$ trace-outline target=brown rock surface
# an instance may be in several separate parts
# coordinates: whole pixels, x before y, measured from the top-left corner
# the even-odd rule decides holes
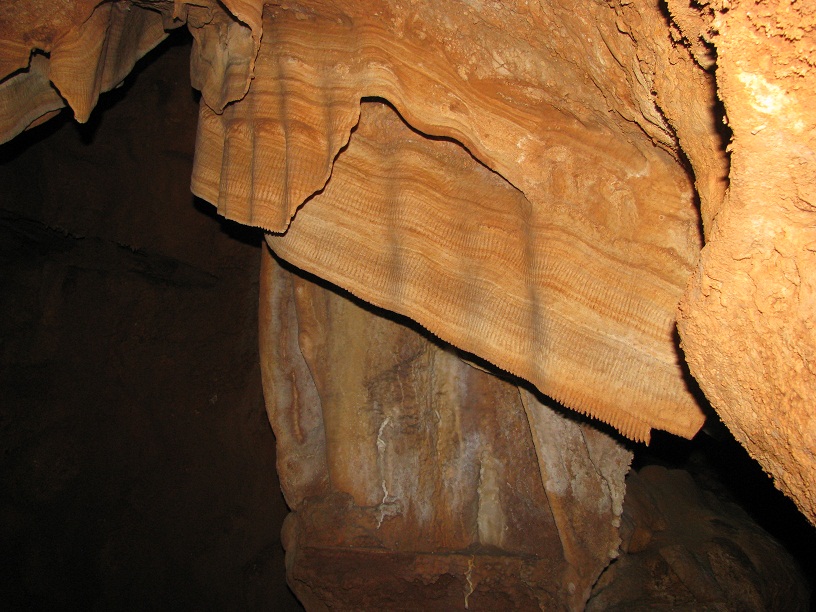
[[[582,13],[556,2],[528,7],[522,3],[453,12],[434,3],[416,3],[407,14],[393,2],[367,4],[335,2],[293,3],[263,8],[260,2],[227,2],[228,16],[215,4],[150,4],[151,25],[141,27],[118,21],[120,14],[130,19],[125,3],[98,5],[80,28],[42,43],[10,27],[5,35],[12,43],[43,47],[52,54],[36,87],[52,80],[83,121],[99,90],[116,84],[129,57],[137,57],[158,26],[169,27],[187,19],[197,41],[192,60],[193,80],[204,91],[193,188],[230,218],[282,232],[297,208],[328,181],[334,160],[358,119],[360,97],[377,96],[391,100],[410,124],[431,135],[453,138],[522,193],[527,204],[516,224],[542,215],[560,234],[592,248],[575,262],[548,235],[538,238],[555,245],[546,262],[506,260],[504,278],[518,286],[517,307],[505,311],[469,298],[479,291],[481,261],[466,261],[471,270],[446,313],[429,313],[420,292],[408,290],[406,302],[369,292],[365,298],[413,317],[444,338],[522,376],[572,408],[609,422],[634,439],[647,439],[653,426],[690,436],[699,428],[703,417],[685,386],[673,335],[674,307],[699,249],[691,188],[681,167],[672,128],[660,114],[654,89],[660,83],[676,88],[696,67],[659,25],[664,18],[655,6],[633,14],[624,7],[589,4]],[[508,252],[520,249],[537,255],[541,248],[533,236],[517,240],[484,236]],[[706,127],[685,137],[692,159],[702,159],[711,148]],[[703,114],[710,90],[702,85],[685,98],[685,107]],[[377,274],[395,277],[407,287],[417,286],[402,271],[380,266]],[[29,70],[7,78],[8,100],[20,100],[14,79],[33,77]],[[342,283],[361,294],[368,285],[364,278],[346,277]],[[690,124],[681,113],[667,113],[679,127]],[[709,186],[719,166],[705,174],[697,184]],[[313,264],[311,271],[327,276],[333,269]],[[12,110],[7,114],[24,124],[32,119]],[[552,300],[576,317],[568,323]],[[290,259],[299,248],[296,240],[287,241]],[[659,58],[671,49],[669,65]],[[515,315],[531,321],[520,327]],[[264,29],[268,44],[258,46]]]
[[[270,253],[263,266],[260,315],[263,376],[270,418],[277,436],[279,468],[287,501],[293,510],[284,527],[289,583],[308,609],[424,608],[428,606],[477,609],[582,607],[597,576],[617,551],[624,476],[632,455],[613,438],[563,416],[513,384],[463,361],[451,347],[442,345],[393,317],[283,269]]]
[[[77,2],[39,3],[16,0],[4,3],[0,11],[0,52],[5,52],[0,64],[0,142],[5,142],[30,126],[50,117],[66,104],[72,108],[77,122],[87,121],[100,93],[118,85],[133,68],[136,61],[166,37],[166,29],[182,23],[173,24],[168,3],[157,3],[149,8],[127,2],[98,2],[83,0]]]
[[[813,112],[810,77],[812,16],[806,6],[775,2],[751,13],[747,4],[712,3],[703,12],[673,1],[674,27],[651,4],[585,7],[586,13],[565,12],[554,2],[537,11],[486,9],[471,21],[415,7],[407,20],[381,3],[382,10],[363,12],[336,4],[294,5],[268,12],[266,19],[282,48],[270,74],[264,73],[264,46],[259,53],[257,94],[268,77],[286,85],[270,90],[292,102],[291,106],[251,104],[252,94],[220,118],[203,108],[197,189],[227,214],[280,231],[301,202],[324,187],[334,158],[355,121],[356,101],[363,96],[381,96],[392,102],[411,125],[428,134],[452,137],[524,194],[534,207],[564,200],[598,226],[627,233],[637,224],[620,216],[620,203],[602,193],[582,191],[580,179],[559,188],[561,177],[582,177],[580,169],[546,145],[563,137],[567,153],[585,155],[588,141],[602,154],[592,170],[605,169],[621,150],[627,162],[655,154],[642,139],[644,134],[656,145],[688,158],[694,172],[708,244],[682,308],[681,332],[691,369],[726,422],[813,522],[814,424],[809,406],[815,394],[809,356],[816,344],[809,321],[811,260],[809,175]],[[557,384],[540,378],[487,350],[485,357],[529,379],[573,407],[614,423],[630,436],[641,437],[658,420],[652,415],[638,428],[617,416],[618,406],[584,404],[556,391]],[[730,165],[722,152],[711,80],[701,68],[713,68],[712,42],[718,50],[718,88],[734,136],[727,198],[723,178]],[[236,163],[252,172],[236,172],[235,159],[253,159],[261,151],[288,172],[270,193],[264,174],[269,163]],[[344,36],[371,42],[364,47],[375,59],[353,53],[354,62],[341,62]],[[299,83],[327,83],[342,76],[327,97]],[[524,47],[523,58],[536,52],[541,73],[531,72],[513,45]],[[662,412],[689,424],[694,409],[678,407]],[[448,34],[454,29],[460,38],[479,42],[465,52]],[[569,193],[597,206],[587,213],[580,203],[571,204]],[[421,321],[439,334],[450,322]],[[307,117],[314,107],[327,108],[316,124]],[[658,238],[659,248],[677,248],[680,242]],[[473,350],[460,336],[442,334],[450,341]],[[514,31],[513,43],[497,34],[504,28]],[[250,130],[256,111],[265,129]],[[638,171],[623,170],[628,188]],[[529,108],[536,108],[538,121],[524,119]],[[322,49],[319,59],[304,60],[315,48]],[[613,136],[603,146],[595,137],[605,133]],[[562,75],[558,81],[547,80],[548,73]],[[545,130],[558,125],[557,138]],[[556,159],[558,172],[546,169]],[[420,317],[408,306],[401,312]],[[575,377],[593,379],[586,370]],[[306,64],[314,72],[293,69]],[[395,305],[366,296],[393,309]],[[395,44],[404,52],[391,54]]]
[[[434,142],[413,132],[384,104],[364,103],[359,124],[347,148],[334,164],[331,182],[301,210],[284,236],[269,235],[267,242],[283,258],[327,278],[372,303],[411,316],[436,335],[485,358],[530,381],[566,405],[609,422],[631,437],[645,439],[651,425],[689,436],[699,426],[699,415],[682,378],[673,341],[673,306],[679,297],[685,268],[669,273],[679,261],[674,254],[631,242],[607,243],[603,232],[558,207],[535,206],[511,185],[473,159],[462,147],[450,142]],[[688,229],[688,219],[679,214],[673,226],[678,233]]]
[[[702,424],[702,414],[688,390],[674,335],[675,308],[680,301],[679,329],[688,366],[726,425],[816,525],[816,375],[814,223],[814,8],[808,3],[778,0],[691,2],[670,0],[665,8],[653,0],[596,2],[481,3],[313,0],[268,4],[255,0],[201,2],[9,2],[0,7],[0,140],[53,116],[66,102],[84,122],[101,92],[116,86],[139,57],[165,36],[165,30],[186,22],[196,40],[191,63],[193,82],[203,93],[192,187],[228,217],[282,234],[268,239],[280,255],[370,301],[413,318],[444,339],[528,380],[570,407],[608,422],[633,439],[648,439],[651,427],[691,436]],[[302,433],[282,470],[316,490],[330,482],[337,465],[309,458],[329,435],[313,401],[321,389],[304,383],[303,411],[288,417]],[[726,156],[720,111],[734,134]],[[405,126],[382,106],[365,101],[384,99],[404,118]],[[305,361],[296,367],[300,381],[309,370]],[[706,236],[702,254],[698,218]]]
[[[722,501],[707,491],[700,489],[686,471],[650,466],[629,474],[621,530],[622,554],[607,570],[595,586],[586,611],[645,610],[715,610],[720,611],[809,610],[808,595],[803,578],[788,553],[734,504]]]

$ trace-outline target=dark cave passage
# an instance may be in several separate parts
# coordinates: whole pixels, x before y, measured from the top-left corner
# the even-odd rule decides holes
[[[120,90],[104,97],[90,124],[79,126],[64,115],[2,147],[0,211],[0,339],[0,443],[3,452],[0,473],[0,595],[6,609],[301,609],[286,585],[280,529],[286,511],[275,468],[275,441],[263,405],[257,347],[257,308],[261,233],[220,220],[208,204],[195,201],[188,190],[198,108],[188,81],[189,41],[182,31],[146,60]]]

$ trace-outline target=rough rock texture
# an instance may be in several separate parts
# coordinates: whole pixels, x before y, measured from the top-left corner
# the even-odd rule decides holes
[[[713,14],[707,23],[716,34],[718,88],[732,131],[730,185],[726,200],[708,229],[699,266],[681,304],[679,326],[689,367],[712,404],[733,434],[776,480],[777,485],[794,500],[812,523],[816,524],[816,326],[816,157],[816,78],[812,69],[816,60],[816,8],[810,3],[773,1],[758,4],[743,2]]]
[[[711,92],[689,54],[672,40],[659,7],[646,3],[635,13],[623,6],[590,3],[577,13],[569,3],[442,7],[435,3],[414,3],[409,11],[389,1],[365,4],[337,2],[291,3],[263,8],[261,2],[228,2],[224,5],[156,2],[145,6],[153,25],[130,25],[126,2],[77,7],[71,24],[91,11],[81,27],[57,36],[52,18],[42,17],[46,43],[9,25],[3,35],[9,48],[35,47],[51,53],[35,95],[49,95],[49,77],[83,121],[100,88],[114,85],[127,58],[138,57],[160,22],[166,28],[186,20],[197,41],[191,63],[193,82],[203,93],[193,188],[229,218],[283,232],[298,207],[326,185],[336,157],[358,120],[361,97],[388,98],[412,126],[429,135],[453,138],[523,196],[505,220],[484,217],[484,229],[463,245],[461,227],[442,241],[441,268],[458,290],[440,293],[426,265],[394,266],[395,261],[377,262],[339,280],[369,301],[411,316],[444,339],[526,379],[567,406],[609,422],[630,437],[646,441],[653,426],[691,437],[704,419],[686,385],[674,335],[674,310],[700,248],[696,213],[673,130],[695,124],[684,117],[705,115]],[[330,253],[331,265],[316,262],[306,240],[287,239],[276,247],[300,265],[324,277],[336,273],[348,251]],[[1,84],[16,123],[3,130],[7,138],[32,118],[22,118],[15,81],[37,71],[17,72]],[[684,112],[661,111],[656,90],[661,83],[668,101],[692,74],[698,87],[685,93]],[[714,150],[706,124],[684,136],[692,161]],[[711,187],[723,165],[700,163],[696,185],[706,202],[718,196]],[[421,224],[434,200],[428,193],[412,198]],[[430,234],[413,246],[427,260],[435,258]],[[392,237],[380,247],[391,251],[405,227],[391,224]],[[504,253],[494,264],[500,283],[483,260],[493,253]],[[447,267],[443,254],[455,253],[459,261]],[[372,278],[388,279],[389,287],[375,287]],[[509,304],[501,309],[493,302],[506,294]],[[447,299],[435,313],[427,304]],[[64,80],[51,64],[65,65]],[[85,46],[71,42],[80,30]]]
[[[464,361],[455,350],[402,323],[355,300],[286,270],[268,253],[263,267],[260,311],[263,376],[270,418],[278,440],[279,470],[286,499],[293,511],[283,528],[289,583],[308,609],[414,609],[435,607],[481,609],[581,609],[602,569],[616,556],[624,477],[632,455],[612,437],[554,411],[532,393]]]
[[[63,120],[42,127],[0,148],[0,496],[0,598],[4,610],[291,609],[298,604],[285,585],[280,529],[286,511],[275,472],[274,438],[264,410],[257,353],[257,301],[261,235],[218,220],[205,203],[195,203],[188,190],[195,137],[196,104],[189,92],[189,44],[170,46],[121,91],[105,98],[104,106],[85,127]]]
[[[581,12],[560,10],[558,3],[538,4],[540,10],[471,8],[440,16],[432,8],[414,5],[407,16],[380,3],[377,11],[343,8],[338,4],[290,5],[268,10],[265,20],[281,48],[264,72],[264,46],[260,50],[255,93],[283,96],[287,104],[253,104],[253,93],[219,117],[203,106],[195,188],[228,215],[275,230],[283,230],[290,216],[305,199],[325,186],[335,157],[356,119],[356,101],[365,95],[388,98],[412,126],[428,134],[454,138],[522,193],[534,207],[563,203],[594,227],[612,231],[618,245],[642,218],[642,210],[617,192],[587,191],[583,168],[592,167],[594,177],[614,166],[601,185],[631,188],[641,171],[613,164],[620,150],[627,161],[657,155],[643,138],[691,162],[708,243],[681,308],[685,354],[704,391],[730,427],[813,522],[814,437],[812,352],[816,343],[810,321],[811,258],[809,175],[813,112],[810,79],[812,13],[805,5],[773,1],[751,13],[751,4],[712,3],[702,13],[681,2],[671,2],[672,25],[653,3],[587,4]],[[533,381],[541,390],[613,424],[632,437],[646,438],[652,425],[690,434],[701,421],[690,403],[659,414],[678,420],[668,427],[647,410],[636,409],[642,422],[635,426],[621,406],[633,403],[627,387],[604,403],[584,402],[559,388],[568,377],[552,380],[489,346],[486,350],[449,331],[453,314],[440,321],[425,320],[415,308],[368,293],[367,299],[413,316],[445,338]],[[731,168],[724,153],[709,70],[714,66],[716,45],[719,92],[733,133]],[[364,54],[342,52],[348,37],[367,41]],[[662,351],[664,364],[672,346],[664,331],[664,344],[648,344],[644,352]],[[587,365],[574,369],[577,380],[598,380]],[[672,249],[689,242],[663,237],[657,247]],[[343,279],[344,285],[362,295],[368,283]],[[324,96],[320,87],[303,87],[302,83],[338,83]],[[587,141],[601,156],[587,165]],[[337,274],[337,267],[310,267],[321,275]],[[584,287],[594,277],[588,269],[576,284]],[[603,292],[605,307],[616,308],[614,298]],[[528,108],[536,109],[537,122],[524,119]],[[314,48],[321,48],[319,59],[304,60]],[[479,323],[502,318],[494,310]],[[466,51],[455,42],[460,39],[473,41]],[[308,113],[316,106],[326,110],[316,118]],[[512,44],[498,33],[513,30]],[[682,387],[679,365],[674,388]],[[266,178],[271,164],[278,178]],[[556,125],[557,138],[545,130]],[[726,171],[731,185],[726,197]]]
[[[643,610],[674,610],[761,611],[768,610],[805,611],[809,609],[808,593],[801,575],[787,552],[735,505],[721,500],[698,487],[687,472],[650,465],[627,476],[627,490],[621,529],[622,554],[607,570],[595,586],[586,611]]]

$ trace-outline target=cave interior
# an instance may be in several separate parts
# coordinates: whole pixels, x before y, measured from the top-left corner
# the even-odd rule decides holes
[[[141,60],[118,88],[102,95],[87,124],[76,124],[69,109],[0,146],[0,257],[2,264],[0,299],[2,351],[0,417],[0,513],[1,599],[12,609],[144,609],[149,608],[295,610],[303,607],[287,585],[281,528],[288,511],[276,470],[275,440],[264,405],[258,349],[258,303],[261,256],[268,249],[261,230],[226,220],[207,202],[190,194],[200,93],[190,86],[189,65],[192,36],[182,27]],[[633,453],[632,474],[656,468],[687,474],[698,488],[780,542],[798,569],[806,590],[814,587],[816,531],[728,431],[697,388],[696,396],[706,412],[707,424],[691,441],[655,429],[649,444],[628,441],[603,424],[594,423]],[[403,326],[411,322],[386,313]]]

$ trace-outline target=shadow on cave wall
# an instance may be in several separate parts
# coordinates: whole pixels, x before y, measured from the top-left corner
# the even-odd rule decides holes
[[[274,439],[263,408],[257,352],[257,304],[261,236],[258,231],[220,220],[210,205],[192,198],[189,189],[198,99],[189,86],[189,34],[180,30],[136,68],[123,87],[103,96],[88,125],[78,126],[67,112],[0,148],[0,266],[0,447],[3,456],[0,466],[0,598],[14,608],[144,608],[300,610],[285,584],[280,525],[286,512],[275,470]],[[702,433],[692,444],[656,431],[651,448],[636,447],[635,468],[654,463],[689,470],[705,488],[740,503],[797,558],[806,576],[816,576],[814,531],[725,431],[714,431],[716,439]]]
[[[301,610],[286,585],[280,529],[286,510],[276,474],[274,439],[263,407],[257,346],[257,307],[261,233],[219,219],[210,205],[193,199],[189,188],[198,104],[189,86],[189,38],[181,31],[141,64],[121,88],[103,96],[88,125],[75,125],[68,112],[0,147],[0,390],[0,596],[4,609],[204,609]]]

